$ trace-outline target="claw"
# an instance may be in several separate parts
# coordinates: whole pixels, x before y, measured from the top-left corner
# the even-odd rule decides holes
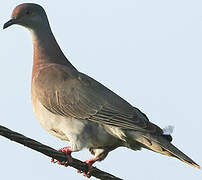
[[[90,159],[85,161],[85,162],[88,166],[88,170],[86,174],[86,172],[83,172],[79,170],[77,170],[77,173],[83,173],[83,177],[84,176],[88,178],[90,178],[92,173],[93,166],[92,166],[95,162],[99,160],[99,157],[97,157]]]
[[[87,173],[83,172],[83,176],[86,176],[84,177],[90,178],[92,173],[93,166],[92,166],[97,160],[97,158],[94,159],[94,158],[87,160],[84,162],[88,165],[88,169]]]
[[[66,155],[68,159],[68,162],[71,163],[72,162],[72,158],[71,154],[72,152],[71,147],[67,146],[68,147],[64,147],[58,150],[58,152],[64,152]],[[57,160],[55,162],[55,160],[53,157],[51,160],[52,163],[56,163],[60,165],[66,165],[66,162],[64,161],[61,162]]]

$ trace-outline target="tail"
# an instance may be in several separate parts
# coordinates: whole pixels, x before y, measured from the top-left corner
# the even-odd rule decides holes
[[[200,169],[200,166],[196,163],[190,158],[177,148],[173,145],[170,142],[168,138],[167,138],[163,135],[160,136],[148,134],[141,134],[137,136],[137,133],[135,136],[133,131],[133,138],[136,138],[134,139],[143,145],[143,147],[144,147],[151,150],[162,154],[165,155],[169,156],[174,157],[196,168]]]

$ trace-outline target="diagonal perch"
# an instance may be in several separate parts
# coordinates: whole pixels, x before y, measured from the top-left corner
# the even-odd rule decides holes
[[[24,145],[25,146],[37,151],[47,156],[52,157],[60,161],[68,161],[66,156],[64,153],[56,151],[56,150],[50,147],[40,143],[23,135],[13,131],[5,127],[0,125],[0,135],[5,137],[11,140]],[[94,167],[93,166],[92,175],[93,176],[102,180],[121,180],[121,178],[116,177],[106,172],[100,170]],[[86,172],[88,168],[86,163],[74,158],[72,158],[72,163],[67,163],[67,165],[72,167],[81,171],[85,171]]]

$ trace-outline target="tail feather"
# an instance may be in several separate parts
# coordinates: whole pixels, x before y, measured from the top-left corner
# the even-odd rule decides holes
[[[146,148],[151,150],[162,154],[165,155],[169,156],[174,157],[196,168],[200,169],[200,166],[196,163],[190,158],[177,148],[168,141],[165,137],[161,136],[157,136],[149,134],[143,134],[137,138],[137,136],[135,136],[136,141],[140,142]]]

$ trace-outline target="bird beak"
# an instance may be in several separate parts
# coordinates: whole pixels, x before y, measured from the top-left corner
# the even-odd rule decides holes
[[[10,26],[14,24],[16,24],[16,19],[10,19],[9,21],[4,24],[3,29],[5,29]]]

